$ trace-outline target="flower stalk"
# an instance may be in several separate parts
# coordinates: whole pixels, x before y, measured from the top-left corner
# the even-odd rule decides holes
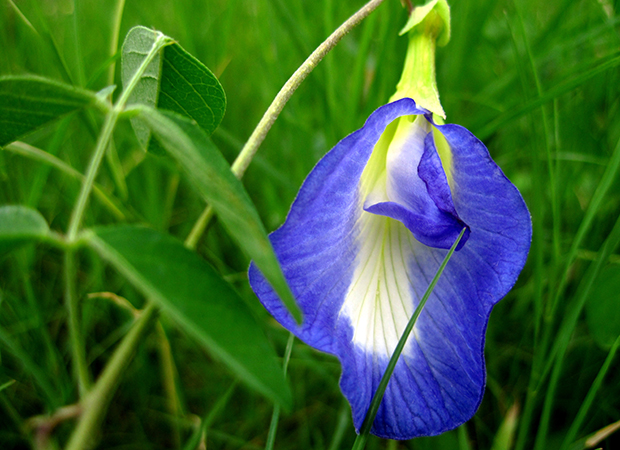
[[[318,64],[338,43],[342,38],[379,6],[385,0],[371,0],[341,25],[322,43],[312,53],[294,73],[280,90],[256,127],[231,167],[237,177],[241,178],[272,126],[288,101],[303,81],[314,69]]]
[[[338,43],[341,39],[380,5],[385,0],[371,0],[341,25],[321,44],[311,54],[294,73],[284,85],[273,100],[230,168],[237,178],[242,178],[247,168],[273,125],[286,104],[300,85],[319,63]],[[208,205],[195,224],[188,239],[189,248],[194,249],[213,215],[212,207]]]

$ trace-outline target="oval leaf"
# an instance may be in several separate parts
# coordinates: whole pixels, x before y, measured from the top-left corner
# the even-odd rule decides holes
[[[0,78],[0,146],[3,146],[40,127],[67,114],[94,103],[98,100],[96,94],[86,90],[78,89],[68,85],[40,77],[30,76],[7,76]]]
[[[123,87],[127,85],[140,65],[149,52],[157,38],[157,33],[153,30],[140,26],[136,26],[129,31],[122,46],[121,63],[121,76]],[[157,105],[161,71],[162,58],[160,52],[154,58],[147,68],[129,96],[127,104],[141,104],[154,107]],[[149,129],[141,122],[132,118],[131,123],[138,140],[142,147],[147,148],[150,135]]]
[[[241,248],[251,257],[297,321],[301,323],[301,313],[288,286],[259,216],[242,184],[234,175],[225,159],[211,141],[200,128],[185,118],[175,114],[143,107],[138,117],[144,121],[167,151],[175,157],[189,177],[195,187],[213,208],[221,221]]]
[[[156,302],[177,321],[182,328],[192,335],[216,357],[226,364],[242,380],[269,398],[288,407],[291,402],[291,395],[275,355],[262,330],[238,295],[215,271],[210,265],[171,236],[143,227],[124,225],[91,230],[86,236],[88,244],[122,274],[147,297]]]
[[[192,119],[209,135],[215,130],[221,121],[225,111],[226,101],[224,90],[215,76],[207,67],[177,44],[173,43],[165,48],[151,63],[138,85],[129,98],[128,104],[141,104],[162,109],[167,109]],[[130,30],[123,45],[122,54],[122,81],[125,86],[150,49],[157,36],[157,32],[138,25]],[[153,142],[149,143],[150,132],[141,122],[132,119],[132,124],[141,145],[152,150],[157,144]]]
[[[0,255],[31,241],[42,240],[48,236],[49,230],[48,224],[43,217],[38,211],[24,206],[14,205],[9,205],[0,207]]]
[[[218,127],[224,115],[226,107],[226,99],[224,91],[217,78],[206,66],[176,43],[165,47],[159,96],[158,108],[172,111],[192,119],[209,135]]]
[[[602,348],[609,349],[620,334],[620,266],[614,265],[607,267],[601,271],[593,287],[586,305],[586,316],[588,327],[593,338]]]

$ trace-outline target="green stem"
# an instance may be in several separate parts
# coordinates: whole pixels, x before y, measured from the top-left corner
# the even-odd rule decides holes
[[[151,302],[145,308],[128,333],[117,348],[94,386],[82,403],[83,412],[77,425],[67,445],[65,450],[83,450],[92,447],[94,443],[93,435],[103,417],[109,403],[123,373],[129,364],[138,345],[156,319],[158,310],[155,304]]]
[[[385,0],[371,0],[341,25],[321,44],[312,53],[293,74],[284,85],[273,100],[230,168],[237,178],[242,178],[247,168],[281,112],[288,101],[303,81],[314,69],[323,58],[336,46],[341,39],[380,5]],[[213,214],[211,207],[207,206],[192,230],[188,238],[189,248],[193,249],[204,232]]]
[[[200,238],[204,232],[209,222],[214,214],[211,205],[207,205],[207,206],[199,218],[194,225],[190,233],[185,241],[185,246],[190,249],[194,250]]]
[[[268,108],[232,166],[232,170],[238,178],[242,177],[249,164],[272,126],[288,101],[302,82],[324,57],[342,38],[381,4],[385,0],[371,0],[334,31],[304,62],[287,81]]]
[[[68,314],[68,324],[74,369],[78,383],[80,398],[84,397],[90,386],[90,380],[83,337],[80,328],[80,316],[79,301],[76,291],[76,269],[73,249],[69,248],[65,253],[65,281],[65,304]],[[98,139],[96,148],[87,171],[78,200],[73,210],[67,235],[67,241],[70,246],[76,239],[79,227],[87,202],[90,193],[94,184],[94,180],[117,119],[118,115],[111,110],[106,116],[102,131]]]
[[[274,407],[268,435],[267,440],[265,446],[265,450],[273,450],[278,424],[281,406],[277,403]],[[286,377],[288,365],[290,360],[293,345],[295,336],[291,333],[290,333],[285,352],[283,363],[283,372],[285,377]]]
[[[158,348],[160,356],[160,360],[164,389],[166,396],[166,400],[168,411],[172,418],[171,437],[174,449],[180,449],[181,436],[178,418],[182,417],[179,397],[176,387],[176,369],[170,343],[161,321],[157,321],[156,329],[158,340]]]
[[[103,157],[112,137],[114,128],[131,92],[135,87],[150,63],[160,50],[170,39],[160,33],[154,43],[151,49],[134,74],[115,106],[108,110],[103,126],[81,187],[80,194],[72,212],[68,229],[66,242],[69,247],[65,254],[65,302],[68,313],[68,325],[72,350],[72,355],[81,399],[86,393],[90,384],[90,379],[85,354],[84,343],[80,328],[80,321],[79,300],[76,293],[76,271],[73,246],[77,240],[81,221]]]
[[[363,450],[367,440],[372,426],[388,384],[399,358],[420,314],[451,257],[454,252],[466,229],[464,227],[445,257],[421,300],[417,306],[404,331],[391,357],[387,367],[382,377],[378,387],[373,397],[358,435],[353,445],[352,450]]]
[[[78,297],[76,293],[76,269],[74,249],[66,249],[64,256],[65,306],[68,312],[68,322],[69,336],[71,345],[73,368],[78,384],[79,393],[81,399],[88,391],[91,384],[90,376],[86,359],[86,355],[83,338],[80,325]]]
[[[110,54],[112,57],[117,54],[118,49],[118,45],[120,28],[124,10],[125,0],[117,0],[114,10],[113,18],[113,23],[111,35],[110,48]],[[116,64],[115,58],[110,65],[108,69],[108,85],[112,85],[114,83],[114,79]]]
[[[102,130],[97,141],[97,144],[86,173],[78,199],[72,213],[68,230],[67,238],[70,243],[76,238],[86,206],[88,199],[93,187],[95,178],[112,135],[112,133],[118,119],[118,114],[113,108],[106,116]]]
[[[171,39],[160,33],[159,33],[150,50],[136,71],[115,105],[108,112],[94,152],[88,167],[86,175],[77,201],[71,216],[67,237],[70,244],[76,237],[78,232],[88,199],[92,190],[100,165],[113,133],[114,128],[122,111],[132,91],[140,80],[146,69],[153,59],[162,48],[170,42]]]

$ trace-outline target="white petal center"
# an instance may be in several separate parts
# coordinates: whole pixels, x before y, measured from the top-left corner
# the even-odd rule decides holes
[[[360,232],[359,236],[360,248],[356,261],[356,267],[352,281],[340,312],[348,318],[354,331],[353,342],[368,351],[389,357],[395,348],[414,310],[413,286],[409,277],[407,268],[413,256],[413,249],[417,242],[407,228],[398,221],[390,218],[363,212],[359,220]]]

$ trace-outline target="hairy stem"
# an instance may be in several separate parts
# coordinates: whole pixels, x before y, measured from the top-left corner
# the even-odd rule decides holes
[[[314,69],[323,58],[336,46],[341,39],[380,5],[385,0],[372,0],[367,3],[340,26],[321,44],[311,54],[294,73],[284,85],[273,100],[232,165],[231,170],[238,178],[242,178],[248,166],[276,120],[286,104],[303,81]],[[208,205],[191,232],[190,248],[194,248],[213,214]]]
[[[299,86],[308,75],[317,65],[335,46],[343,37],[380,5],[385,0],[371,0],[333,32],[304,62],[294,73],[280,90],[246,143],[241,152],[232,165],[232,170],[239,178],[243,175],[256,152],[264,140],[267,134],[288,101]]]

